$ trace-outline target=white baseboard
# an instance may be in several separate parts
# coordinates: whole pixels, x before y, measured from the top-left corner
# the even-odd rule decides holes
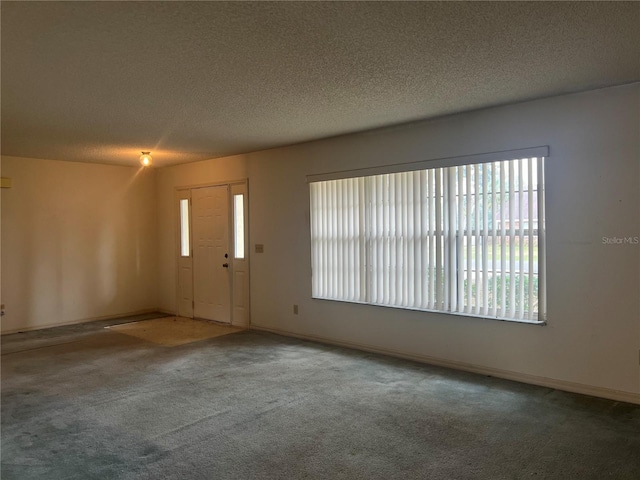
[[[510,380],[554,389],[640,405],[640,394],[616,390],[532,375],[459,362],[423,355],[409,354],[394,350],[357,343],[340,341],[330,338],[312,335],[300,334],[279,329],[251,324],[250,329],[269,332],[285,336],[303,339],[375,353],[381,354],[438,366],[506,379]]]
[[[132,312],[103,316],[79,319],[65,322],[61,322],[22,327],[2,331],[0,335],[5,335],[22,332],[45,329],[76,324],[84,323],[103,320],[121,318],[130,316],[139,315],[156,312],[165,313],[161,310],[153,308],[151,309],[145,309]]]

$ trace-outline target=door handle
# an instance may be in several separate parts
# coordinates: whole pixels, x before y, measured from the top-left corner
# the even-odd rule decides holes
[[[225,268],[229,268],[229,264],[227,263],[225,263],[221,265]]]

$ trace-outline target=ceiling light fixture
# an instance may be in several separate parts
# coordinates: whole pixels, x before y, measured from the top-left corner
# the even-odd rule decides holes
[[[151,166],[152,162],[152,158],[149,152],[141,151],[142,154],[139,159],[142,166]]]

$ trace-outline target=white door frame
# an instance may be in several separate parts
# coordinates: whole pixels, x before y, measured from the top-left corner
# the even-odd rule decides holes
[[[248,179],[175,187],[175,235],[176,281],[177,315],[193,318],[193,302],[189,309],[186,300],[181,298],[190,291],[192,303],[194,290],[193,281],[193,268],[191,268],[191,285],[181,285],[188,280],[180,273],[184,273],[183,265],[187,259],[181,255],[180,199],[191,198],[191,191],[198,188],[222,186],[228,186],[229,234],[229,251],[230,311],[230,323],[233,325],[249,327],[250,323],[250,284],[249,280],[250,270],[248,200]],[[234,195],[243,195],[244,237],[244,259],[235,258],[234,213]],[[191,201],[189,207],[189,250],[191,263],[193,259],[192,216]],[[186,286],[186,292],[181,289]]]

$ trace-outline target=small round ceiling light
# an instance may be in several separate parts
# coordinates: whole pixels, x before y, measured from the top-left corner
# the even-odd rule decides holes
[[[139,159],[142,166],[146,167],[147,166],[151,166],[152,162],[152,158],[149,152],[141,151],[142,154]]]

